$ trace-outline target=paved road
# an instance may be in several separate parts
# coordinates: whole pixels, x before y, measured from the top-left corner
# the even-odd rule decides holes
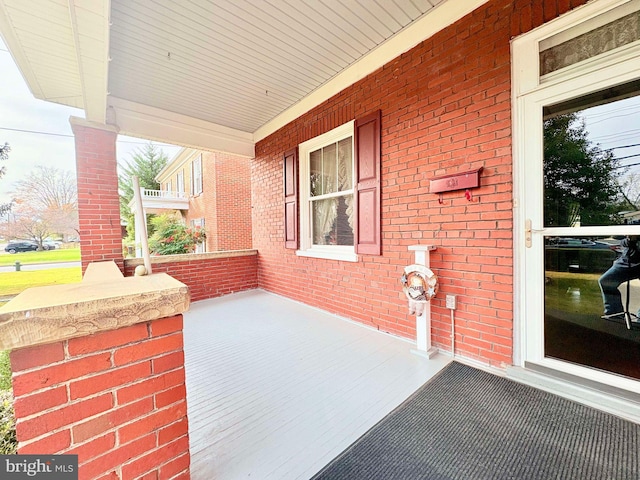
[[[80,260],[75,262],[65,262],[53,263],[31,264],[21,264],[21,271],[29,271],[47,269],[77,267],[81,266]],[[0,272],[16,272],[15,264],[8,266],[0,266]]]

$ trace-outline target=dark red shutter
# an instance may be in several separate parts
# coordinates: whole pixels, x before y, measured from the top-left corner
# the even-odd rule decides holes
[[[381,255],[380,181],[381,161],[380,147],[381,143],[381,111],[379,110],[355,121],[355,170],[356,174],[355,191],[356,218],[355,241],[355,252],[361,254]]]
[[[296,148],[284,154],[284,189],[285,211],[285,247],[291,249],[298,249],[298,225],[297,192],[298,178],[297,180],[298,162],[298,153]]]

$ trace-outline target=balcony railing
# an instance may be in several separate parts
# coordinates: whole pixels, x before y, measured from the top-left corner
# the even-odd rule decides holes
[[[141,188],[141,194],[143,207],[146,211],[168,209],[189,210],[189,197],[186,192],[155,190]],[[131,201],[129,205],[132,210],[135,208],[135,197]]]
[[[141,188],[141,192],[143,200],[148,198],[151,199],[188,199],[187,193],[183,192],[173,191],[153,190]]]

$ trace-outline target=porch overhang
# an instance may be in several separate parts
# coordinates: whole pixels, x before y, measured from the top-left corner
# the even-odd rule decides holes
[[[131,2],[123,0],[96,0],[91,2],[42,0],[35,11],[20,0],[0,1],[0,32],[35,98],[84,109],[87,121],[117,126],[120,133],[196,148],[254,157],[254,144],[488,1],[489,0],[439,0],[401,1],[382,4],[356,0],[347,9],[344,5],[302,4],[296,0],[267,0],[242,7],[220,0],[207,0],[186,6],[172,0]]]

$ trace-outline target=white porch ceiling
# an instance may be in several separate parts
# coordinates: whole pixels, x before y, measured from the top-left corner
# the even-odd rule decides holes
[[[488,0],[4,0],[0,0],[0,32],[36,98],[85,109],[87,121],[116,124],[122,133],[198,148],[214,149],[253,156],[253,143],[371,72]]]
[[[148,1],[112,0],[111,57],[109,90],[114,96],[190,116],[243,131],[252,132],[301,99],[426,12],[442,0],[352,0],[348,1],[290,0],[231,1],[223,0],[174,2],[170,0]]]

